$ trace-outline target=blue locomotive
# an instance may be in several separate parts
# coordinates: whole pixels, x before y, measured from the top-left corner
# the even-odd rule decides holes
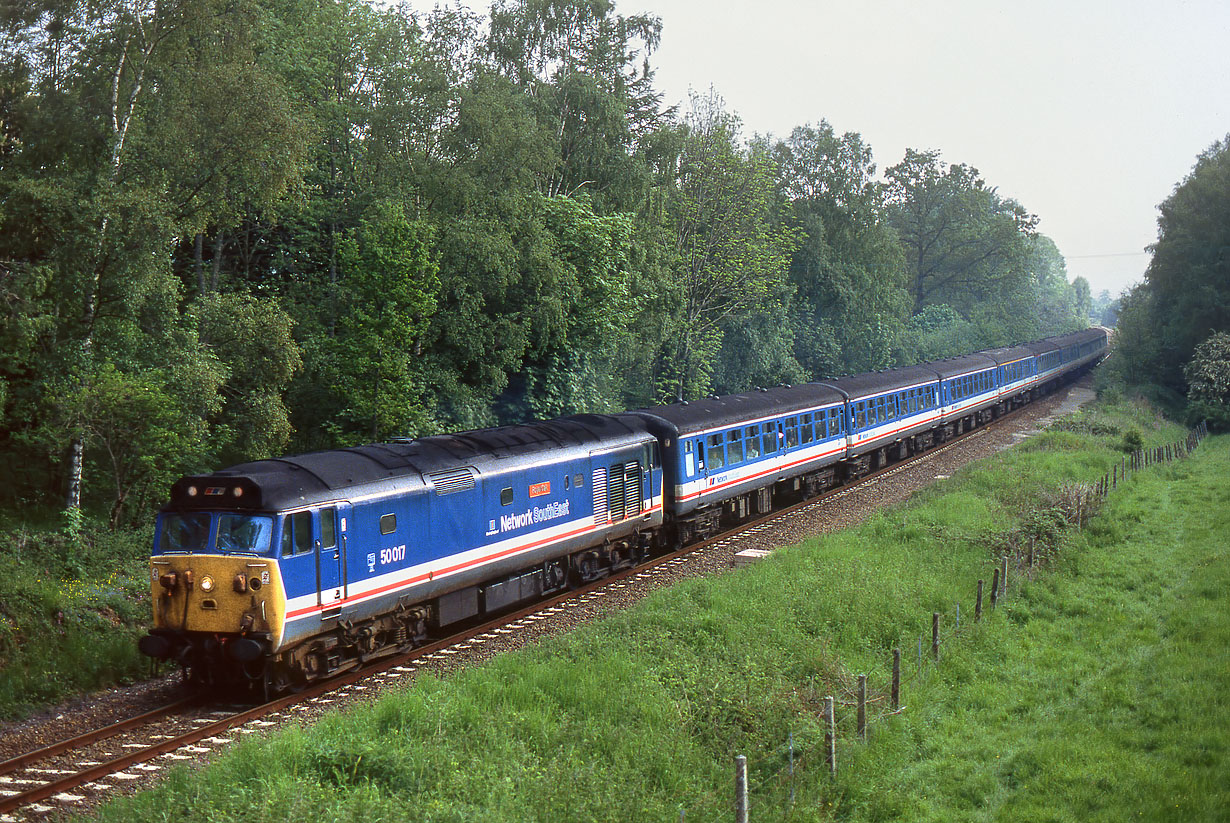
[[[177,481],[158,518],[150,568],[154,628],[139,643],[143,654],[179,663],[198,681],[249,684],[271,693],[357,666],[366,659],[415,645],[440,628],[501,610],[633,566],[654,550],[706,538],[732,522],[768,512],[781,500],[805,498],[939,443],[1032,398],[1091,366],[1106,353],[1107,332],[1092,330],[905,368],[608,415],[589,415],[252,462]]]

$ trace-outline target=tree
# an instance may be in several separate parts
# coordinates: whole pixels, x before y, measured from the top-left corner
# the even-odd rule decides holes
[[[774,180],[772,161],[763,151],[745,151],[738,143],[740,121],[724,110],[721,99],[711,92],[707,97],[692,97],[692,108],[682,128],[680,147],[666,181],[665,214],[670,230],[670,289],[677,306],[661,390],[663,399],[696,397],[706,392],[721,343],[723,324],[734,322],[757,309],[769,309],[781,292],[779,287],[786,275],[790,254],[797,242],[793,232],[770,225]]]
[[[1180,365],[1190,361],[1198,344],[1216,332],[1230,331],[1230,135],[1201,154],[1192,170],[1160,207],[1159,236],[1144,281],[1151,298],[1147,317],[1159,342],[1151,362],[1142,365],[1166,385],[1180,392],[1185,388]]]
[[[346,236],[338,252],[345,297],[345,311],[339,321],[341,334],[327,344],[335,354],[333,377],[344,404],[336,424],[344,440],[367,439],[375,441],[392,434],[412,436],[430,425],[430,404],[424,396],[421,372],[417,364],[424,333],[435,308],[440,285],[437,265],[430,254],[432,230],[424,224],[407,218],[400,204],[379,201],[354,232]]]
[[[801,243],[791,257],[790,278],[796,293],[796,356],[809,374],[816,378],[880,368],[890,365],[890,347],[910,306],[901,247],[884,219],[883,191],[874,181],[876,169],[871,150],[855,132],[838,136],[827,122],[795,128],[788,139],[773,145],[784,222],[801,233]]]
[[[211,421],[219,463],[230,464],[277,456],[290,440],[292,429],[284,397],[292,378],[303,366],[300,350],[292,335],[293,322],[277,299],[234,293],[203,295],[191,308],[199,327],[201,341],[226,368],[226,377],[219,387],[222,403]]]
[[[997,299],[1001,292],[1026,272],[1027,239],[1035,232],[1038,219],[1013,200],[1005,199],[983,181],[976,169],[960,163],[942,167],[939,152],[908,149],[904,160],[886,171],[890,223],[896,230],[905,249],[915,313],[931,303],[946,303],[966,315],[978,303]]]
[[[24,97],[17,105],[19,141],[13,141],[0,174],[0,197],[6,204],[0,240],[0,255],[20,274],[24,308],[33,311],[15,325],[39,330],[24,349],[22,402],[28,413],[53,403],[46,374],[67,375],[85,393],[99,374],[146,375],[166,353],[167,329],[182,321],[168,252],[185,232],[190,236],[212,215],[228,213],[228,199],[262,195],[268,203],[295,177],[296,132],[288,126],[281,87],[253,67],[259,47],[249,34],[255,6],[248,2],[107,0],[99,3],[44,3],[18,21],[21,29],[4,64],[26,66]],[[84,424],[60,428],[69,437],[66,505],[71,511],[81,506],[86,442]],[[20,425],[37,428],[39,420],[28,416]]]
[[[636,196],[641,169],[632,157],[637,141],[660,125],[660,95],[652,86],[653,75],[648,58],[660,41],[661,21],[653,15],[617,15],[612,0],[501,0],[493,5],[488,50],[497,69],[532,98],[542,125],[554,136],[558,150],[558,162],[539,183],[539,191],[547,196],[572,195],[583,188],[616,208],[629,206]]]
[[[1184,373],[1188,383],[1188,396],[1189,400],[1188,419],[1193,424],[1205,419],[1215,430],[1225,431],[1230,429],[1230,333],[1216,332],[1197,346],[1192,358],[1184,367]]]

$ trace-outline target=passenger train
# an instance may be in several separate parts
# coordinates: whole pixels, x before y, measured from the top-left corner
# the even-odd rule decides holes
[[[630,568],[654,551],[703,539],[736,522],[768,512],[780,502],[808,497],[921,451],[1008,411],[1084,371],[1106,355],[1107,331],[1095,329],[916,366],[607,415],[584,414],[560,419],[258,461],[176,481],[157,521],[150,567],[154,627],[138,644],[144,655],[180,663],[193,681],[248,685],[267,693],[289,689],[424,641],[434,631]]]

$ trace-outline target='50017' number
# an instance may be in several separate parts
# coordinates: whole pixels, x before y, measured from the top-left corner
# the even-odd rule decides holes
[[[382,565],[399,562],[404,560],[406,555],[406,545],[391,547],[380,550],[380,562]]]

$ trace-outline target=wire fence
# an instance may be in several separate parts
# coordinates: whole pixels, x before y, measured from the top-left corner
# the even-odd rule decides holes
[[[902,648],[892,649],[891,678],[872,688],[865,673],[847,679],[836,694],[823,699],[822,734],[796,734],[792,730],[784,743],[758,763],[749,764],[744,755],[735,756],[733,795],[717,790],[695,799],[679,812],[679,823],[717,823],[734,819],[736,823],[749,823],[751,817],[750,796],[764,802],[782,803],[785,818],[813,819],[814,808],[796,808],[795,781],[799,775],[821,768],[833,778],[838,774],[837,743],[853,741],[855,745],[867,741],[871,728],[903,713],[907,708],[901,701],[902,689],[931,674],[941,657],[942,646],[960,636],[970,623],[982,620],[986,601],[994,609],[1007,594],[1010,573],[1014,579],[1028,578],[1057,555],[1059,542],[1053,533],[1028,520],[1001,540],[998,566],[993,567],[989,591],[983,578],[977,581],[973,619],[967,614],[963,630],[960,602],[950,616],[936,612],[931,613],[930,634],[919,634],[913,671],[902,677]],[[1081,528],[1097,510],[1110,492],[1137,471],[1187,457],[1208,434],[1207,424],[1201,422],[1185,439],[1161,446],[1138,450],[1124,458],[1094,483],[1066,485],[1059,490],[1041,520],[1057,528]]]

